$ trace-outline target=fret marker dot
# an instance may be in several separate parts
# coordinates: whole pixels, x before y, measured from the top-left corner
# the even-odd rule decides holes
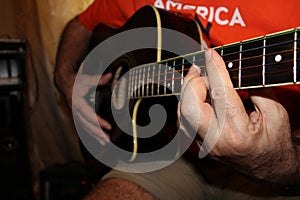
[[[282,60],[282,56],[279,54],[275,56],[275,60],[276,62],[280,62]]]
[[[170,87],[170,83],[169,84],[168,82],[167,87]]]
[[[228,68],[232,68],[233,67],[233,63],[231,62],[228,63]]]

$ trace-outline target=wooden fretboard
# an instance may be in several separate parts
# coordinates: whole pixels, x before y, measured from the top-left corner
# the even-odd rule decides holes
[[[298,84],[300,81],[300,73],[299,64],[300,56],[299,49],[300,27],[297,28],[257,38],[215,48],[216,51],[221,55],[224,60],[234,86],[237,89],[255,88],[291,84]],[[205,66],[204,51],[200,51],[194,53],[165,60],[161,62],[147,64],[130,69],[129,76],[129,82],[128,93],[130,98],[136,98],[157,97],[169,95],[176,95],[180,94],[181,87],[183,79],[191,65],[194,64],[200,67],[202,76],[206,74]]]

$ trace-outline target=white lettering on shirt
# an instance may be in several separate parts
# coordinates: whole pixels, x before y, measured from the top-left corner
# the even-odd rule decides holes
[[[156,0],[154,4],[154,6],[161,9],[165,9],[164,4],[162,1],[163,0]]]
[[[227,13],[228,13],[228,9],[224,7],[219,7],[219,9],[218,7],[216,11],[215,18],[216,22],[221,25],[227,25],[229,21],[228,19],[224,19],[224,20],[220,18],[220,16],[222,12]]]
[[[239,24],[244,27],[246,26],[246,25],[238,9],[239,8],[236,8],[233,15],[230,23],[228,24],[231,26],[233,26],[235,24]]]
[[[180,3],[174,2],[169,0],[169,1],[166,2],[166,8],[167,10],[171,10],[171,7],[175,7],[173,8],[177,7],[177,10],[182,10],[182,3]]]
[[[206,20],[211,23],[215,22],[216,23],[222,26],[234,26],[238,25],[244,27],[246,26],[246,24],[238,8],[239,7],[235,7],[232,16],[228,13],[232,13],[227,7],[223,6],[216,7],[210,6],[211,7],[204,6],[200,6],[184,4],[179,2],[175,2],[172,0],[167,0],[164,4],[163,0],[156,0],[154,4],[155,7],[167,10],[176,10],[180,11],[184,10],[188,11],[191,10],[195,11],[195,13],[205,20]]]

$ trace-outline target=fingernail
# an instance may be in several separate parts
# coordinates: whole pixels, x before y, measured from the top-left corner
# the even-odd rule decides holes
[[[200,73],[200,71],[199,67],[198,67],[194,65],[192,65],[189,71],[189,73],[194,73],[195,72]]]
[[[212,50],[211,49],[207,49],[205,52],[205,56],[206,62],[209,62],[212,56]]]
[[[193,65],[192,65],[189,71],[191,73],[195,72],[196,71],[196,67]]]

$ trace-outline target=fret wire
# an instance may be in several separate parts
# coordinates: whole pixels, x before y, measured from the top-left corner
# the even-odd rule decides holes
[[[140,89],[139,87],[140,93],[140,97],[144,96],[144,71],[145,67],[143,66],[144,67],[140,67],[141,74],[140,81],[140,86],[139,84]]]
[[[134,97],[136,90],[136,69],[132,71],[134,72],[133,76],[133,87],[132,96]]]
[[[145,68],[144,66],[142,70],[143,72],[142,85],[142,96],[146,95],[145,94],[144,92],[145,86],[145,77],[146,79],[145,74],[146,70],[145,72]]]
[[[221,57],[223,57],[224,51],[223,45],[221,48]]]
[[[138,97],[142,96],[141,95],[140,92],[141,94],[140,90],[141,84],[141,79],[142,73],[141,72],[141,68],[140,67],[138,68],[139,72],[138,83],[138,89],[137,87],[138,93]]]
[[[144,69],[145,71],[144,84],[143,82],[144,86],[144,95],[147,96],[147,90],[148,86],[147,88],[148,82],[148,67],[150,66],[146,65]]]
[[[241,69],[242,71],[241,66],[242,52],[242,43],[240,43],[240,46],[239,51],[240,49],[239,58],[239,74],[238,72],[239,76],[238,83],[238,87],[241,88],[241,80],[242,82],[241,77],[242,79],[241,75],[242,77]]]
[[[161,67],[161,63],[159,63],[158,74],[158,80],[157,85],[158,83],[157,90],[157,94],[160,94],[160,77]]]
[[[134,78],[134,71],[132,70],[130,70],[130,75],[131,73],[130,77],[130,81],[131,79],[130,84],[130,91],[129,95],[131,98],[133,94],[133,90],[134,84],[133,85]]]
[[[138,97],[138,86],[139,82],[138,84],[139,78],[139,68],[137,68],[136,73],[136,85],[135,92],[135,96]]]
[[[185,63],[184,58],[182,58],[182,62],[181,71],[181,85],[183,85],[184,77],[184,61]]]
[[[139,68],[136,68],[136,74],[135,87],[135,97],[138,97],[138,87],[139,73]]]
[[[131,88],[130,90],[131,86],[131,70],[129,70],[129,74],[128,85],[128,92],[127,90],[128,94],[129,98],[131,93],[130,92]]]
[[[130,70],[131,76],[131,89],[130,87],[131,92],[129,93],[131,98],[132,96],[133,98],[132,92],[133,94],[134,81],[133,83],[134,79],[134,70]]]
[[[295,28],[294,37],[294,61],[293,70],[294,80],[293,80],[295,84],[297,81],[297,66],[298,68],[297,63],[297,35],[298,37],[297,32]]]
[[[144,96],[144,68],[145,70],[144,66],[140,68],[141,73],[140,88],[140,97]]]
[[[175,65],[176,61],[174,59],[173,64],[172,73],[173,71],[172,76],[172,93],[174,93],[174,86],[175,72]]]
[[[135,87],[136,82],[135,84],[136,76],[136,72],[135,74],[136,69],[133,69],[133,81],[132,79],[133,83],[133,87],[132,96],[133,98],[135,94],[135,89],[136,85]]]
[[[142,97],[146,94],[144,93],[145,85],[146,79],[145,81],[146,77],[146,74],[145,76],[146,72],[145,70],[146,66],[143,66],[141,69],[142,73],[141,84],[141,95]]]
[[[141,97],[141,89],[140,91],[141,87],[142,74],[141,67],[138,67],[139,71],[138,82],[138,89],[137,87],[138,91],[138,97]]]
[[[165,68],[164,72],[165,70],[164,78],[165,76],[164,81],[164,94],[166,94],[167,90],[167,76],[168,64],[167,61],[164,67],[165,67]]]
[[[136,73],[137,69],[135,67],[134,72],[134,78],[135,76],[134,81],[134,86],[133,97],[136,97],[136,92],[137,82],[136,84],[137,80],[137,71]]]
[[[148,65],[147,68],[148,69],[147,72],[147,81],[146,85],[147,83],[146,90],[146,96],[149,96],[149,91],[150,77],[150,67],[152,66]]]
[[[155,64],[153,65],[152,76],[152,85],[151,92],[153,96],[154,94],[154,89],[155,75]]]
[[[262,63],[262,85],[265,86],[266,80],[265,81],[265,76],[266,68],[265,70],[266,64],[266,37],[264,37],[263,44],[263,55],[262,60],[263,58]]]
[[[193,55],[193,65],[195,65],[195,55]]]

